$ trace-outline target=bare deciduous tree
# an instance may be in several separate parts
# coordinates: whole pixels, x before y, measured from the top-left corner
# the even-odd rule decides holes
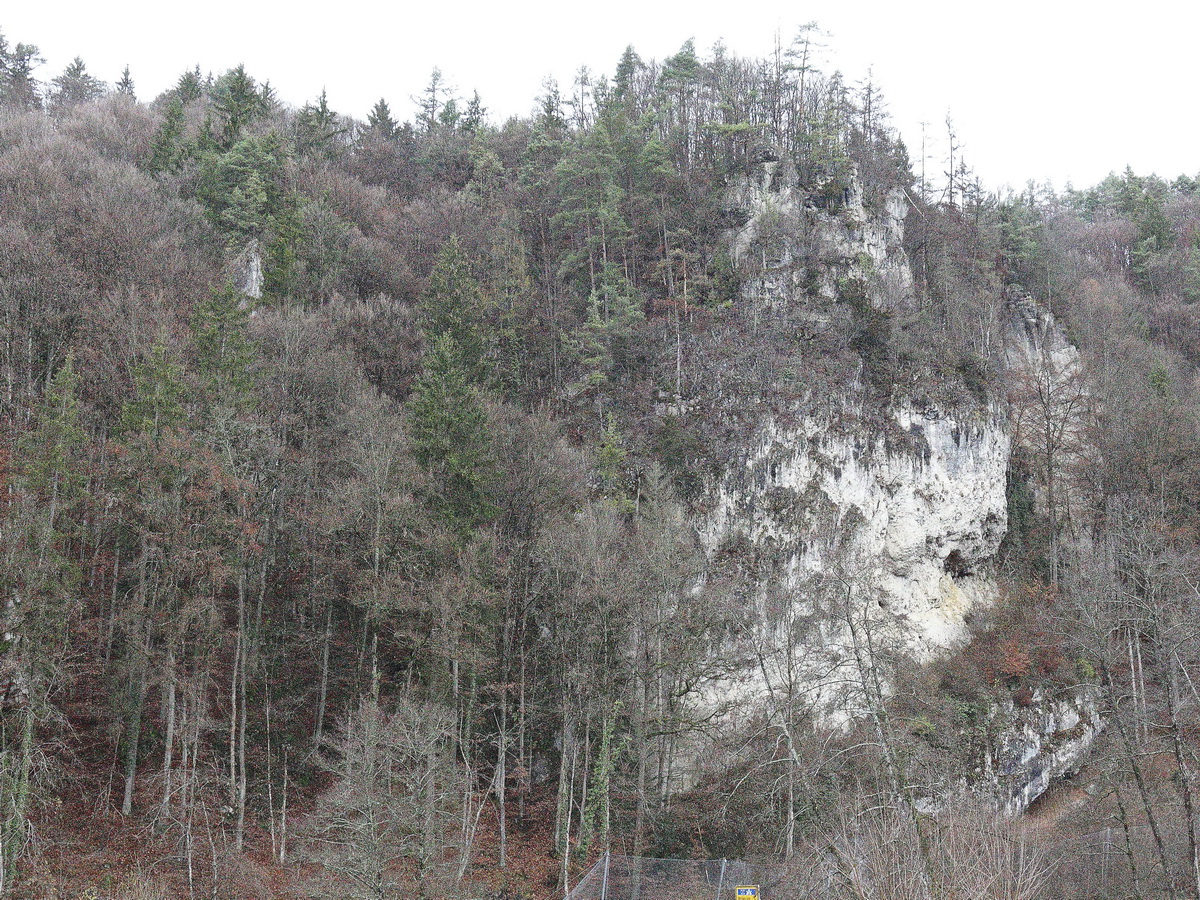
[[[347,719],[327,765],[336,780],[331,790],[323,797],[314,819],[313,834],[324,867],[347,878],[357,897],[379,900],[398,895],[405,873],[416,877],[425,896],[432,892],[432,883],[442,874],[443,851],[453,843],[461,812],[461,778],[453,758],[456,725],[453,713],[441,707],[404,699],[391,713],[369,698]]]

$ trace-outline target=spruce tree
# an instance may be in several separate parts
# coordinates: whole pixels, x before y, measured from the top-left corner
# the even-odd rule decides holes
[[[238,141],[247,126],[262,118],[269,112],[271,104],[271,91],[267,86],[259,87],[254,78],[246,72],[244,66],[240,65],[222,75],[213,86],[210,94],[220,125],[219,143],[222,149],[229,149]]]
[[[117,93],[136,99],[134,82],[131,77],[129,65],[126,65],[123,70],[121,80],[117,83],[115,88]]]
[[[93,102],[103,96],[107,89],[106,83],[87,72],[86,66],[81,57],[76,56],[70,64],[64,69],[63,73],[52,81],[51,108],[57,111],[85,103]]]
[[[19,43],[10,49],[0,34],[0,104],[25,109],[41,109],[41,101],[37,82],[33,75],[33,71],[44,62],[36,45]]]
[[[185,106],[200,99],[204,95],[205,87],[205,82],[198,64],[181,74],[170,94]]]
[[[156,442],[165,430],[182,424],[186,414],[184,403],[187,394],[182,367],[169,356],[166,345],[161,340],[152,347],[149,357],[133,365],[135,396],[125,404],[122,410],[122,424],[127,432],[146,434]]]
[[[427,336],[435,340],[443,334],[452,337],[462,369],[470,380],[480,382],[485,374],[486,349],[484,303],[480,287],[470,272],[468,260],[457,238],[452,236],[440,252],[421,303],[423,326]]]
[[[380,136],[390,140],[396,138],[398,124],[393,117],[386,101],[382,97],[372,109],[368,116],[367,124],[369,128],[373,130]]]
[[[408,406],[408,422],[413,454],[418,463],[429,471],[434,493],[430,498],[431,504],[449,530],[463,536],[495,516],[496,510],[489,497],[489,488],[495,476],[495,467],[487,431],[487,417],[476,389],[472,386],[457,343],[450,333],[441,333],[435,338],[426,359],[425,368],[415,385]]]

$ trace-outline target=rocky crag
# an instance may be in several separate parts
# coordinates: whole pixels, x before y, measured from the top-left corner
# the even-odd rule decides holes
[[[726,711],[727,721],[739,728],[785,695],[828,723],[847,722],[878,701],[869,688],[878,668],[871,655],[898,649],[920,662],[933,663],[968,639],[971,614],[998,599],[994,562],[1007,529],[1006,479],[1012,445],[1008,407],[1003,397],[945,409],[896,392],[883,402],[869,394],[860,375],[836,397],[807,396],[789,406],[766,401],[751,438],[711,484],[698,531],[715,569],[737,555],[754,560],[742,597],[749,610],[729,675],[705,696],[705,705]],[[861,284],[870,307],[884,311],[911,309],[918,302],[903,236],[910,201],[899,187],[869,209],[857,179],[815,201],[787,162],[765,152],[757,170],[732,187],[732,201],[746,213],[744,225],[728,234],[732,258],[747,274],[740,300],[750,305],[799,307],[816,328],[834,313],[849,280]],[[1058,776],[1075,767],[1102,723],[1086,699],[1039,697],[1029,708],[996,706],[977,780],[1009,812],[1022,810]],[[1005,362],[1010,378],[1071,369],[1076,353],[1047,314],[1030,301],[1011,303]]]

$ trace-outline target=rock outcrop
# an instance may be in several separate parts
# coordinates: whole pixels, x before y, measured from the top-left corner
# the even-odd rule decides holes
[[[879,671],[870,654],[903,652],[921,662],[933,662],[967,640],[971,613],[996,601],[995,558],[1008,526],[1007,477],[1011,452],[1010,411],[1005,398],[935,407],[919,387],[906,398],[904,387],[885,395],[864,387],[865,372],[825,397],[818,386],[790,399],[752,398],[760,413],[752,434],[709,486],[697,529],[717,575],[723,566],[739,570],[741,598],[746,612],[728,676],[708,689],[702,703],[740,729],[782,696],[802,697],[808,713],[830,724],[846,723],[877,703],[863,666]],[[866,301],[873,309],[892,314],[916,306],[914,280],[903,244],[908,198],[898,187],[868,208],[855,176],[837,192],[802,190],[790,164],[766,153],[757,174],[735,184],[731,200],[746,214],[744,224],[729,235],[732,256],[743,272],[742,300],[758,308],[786,307],[796,314],[789,321],[847,321],[838,304]],[[1021,812],[1056,778],[1076,768],[1102,725],[1094,696],[1081,689],[1053,696],[1037,692],[1026,706],[1000,702],[989,713],[987,746],[973,781],[1006,811]],[[1010,297],[1005,359],[1009,379],[1058,388],[1077,372],[1078,354],[1049,315],[1030,298]]]
[[[992,734],[981,771],[977,773],[977,786],[992,796],[1002,811],[1011,814],[1023,812],[1057,779],[1073,773],[1078,767],[1103,727],[1098,691],[1094,686],[1085,684],[1052,697],[1041,691],[1035,691],[1028,706],[1018,706],[1011,701],[995,706],[990,723]]]
[[[934,410],[916,410],[906,406],[893,411],[891,422],[868,425],[860,419],[849,423],[807,418],[786,427],[771,419],[763,424],[752,448],[726,472],[700,531],[711,554],[737,540],[748,542],[773,561],[778,580],[775,589],[801,603],[812,579],[834,572],[854,580],[895,626],[915,657],[928,659],[964,638],[966,615],[978,604],[992,601],[995,588],[989,569],[1006,529],[1005,475],[1010,445],[1002,411],[992,407],[969,419]]]
[[[833,573],[854,583],[855,589],[915,657],[928,659],[964,638],[969,610],[995,596],[990,564],[1006,531],[1006,472],[1010,448],[1005,409],[993,403],[939,410],[925,400],[879,399],[854,380],[833,396],[810,396],[787,407],[763,397],[763,413],[743,451],[731,460],[709,494],[706,517],[697,525],[711,557],[736,543],[749,548],[759,563],[759,595],[768,590],[789,602],[813,606],[813,583]],[[737,181],[730,199],[745,215],[744,224],[729,235],[731,254],[744,273],[743,301],[764,306],[788,305],[815,319],[838,317],[848,281],[854,280],[872,308],[893,311],[916,305],[913,277],[903,243],[908,202],[902,188],[893,188],[868,205],[854,170],[844,182],[815,191],[801,186],[792,163],[766,151],[755,174]],[[824,639],[835,648],[842,638],[827,628]]]
[[[861,185],[854,172],[835,196],[816,199],[800,187],[794,167],[787,161],[769,160],[762,163],[756,177],[739,180],[732,191],[731,202],[749,216],[743,226],[730,236],[731,255],[737,265],[756,270],[755,276],[747,281],[744,292],[749,299],[765,302],[800,302],[805,294],[825,300],[837,300],[840,279],[857,278],[865,284],[872,303],[879,308],[911,307],[916,299],[913,276],[904,247],[904,223],[911,206],[902,188],[888,190],[879,210],[867,210]]]
[[[261,251],[257,239],[251,239],[237,256],[233,258],[228,267],[230,280],[234,288],[246,297],[255,300],[261,299],[264,283]]]

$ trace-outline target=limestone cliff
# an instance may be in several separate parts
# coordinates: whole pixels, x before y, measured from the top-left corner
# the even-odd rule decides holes
[[[980,769],[976,774],[980,786],[992,794],[1001,809],[1009,814],[1022,812],[1048,788],[1054,780],[1074,772],[1104,726],[1100,711],[1098,688],[1085,684],[1054,697],[1037,690],[1027,706],[1018,706],[1010,701],[996,706],[993,710],[990,725],[994,731]]]
[[[865,356],[860,371],[839,384],[815,384],[805,391],[754,398],[753,430],[710,484],[697,530],[711,561],[712,578],[731,566],[743,576],[737,584],[745,611],[728,675],[709,690],[702,702],[739,729],[787,696],[827,723],[847,722],[872,704],[865,669],[883,646],[931,664],[967,640],[971,613],[998,599],[993,565],[1007,528],[1007,477],[1013,441],[1006,397],[937,406],[920,383],[873,391],[867,383]],[[863,288],[856,296],[887,315],[919,305],[903,240],[909,204],[903,189],[894,187],[869,209],[856,178],[837,191],[803,189],[788,163],[767,153],[756,171],[733,186],[732,201],[746,213],[744,223],[728,235],[732,256],[744,275],[741,300],[752,308],[787,310],[794,315],[776,320],[820,324],[846,321],[846,283],[852,279]],[[1009,812],[1021,811],[1057,777],[1075,768],[1102,724],[1090,694],[1038,695],[1025,707],[999,703],[989,713],[987,745],[973,780]],[[1010,297],[1004,361],[1008,383],[1027,381],[1057,386],[1077,369],[1077,354],[1048,313],[1028,298]]]
[[[911,206],[903,189],[895,187],[885,193],[881,210],[868,210],[859,179],[853,175],[841,189],[816,196],[798,184],[795,168],[786,160],[766,159],[752,176],[738,180],[731,193],[731,202],[747,216],[745,224],[730,236],[731,254],[736,264],[755,273],[745,284],[744,296],[760,302],[802,302],[806,293],[815,299],[837,300],[839,279],[856,276],[865,282],[873,304],[886,308],[910,306],[916,301],[913,276],[904,247],[904,223]]]
[[[943,409],[899,391],[885,400],[865,389],[861,373],[840,386],[814,388],[798,402],[766,397],[753,434],[710,491],[705,519],[697,526],[712,557],[736,543],[748,547],[769,571],[759,568],[760,578],[771,580],[769,589],[801,604],[809,602],[812,582],[837,571],[851,580],[914,655],[926,660],[964,637],[966,614],[995,593],[989,567],[1006,530],[1005,478],[1010,448],[1004,407],[992,402]],[[882,193],[882,200],[869,209],[856,176],[835,191],[802,187],[791,164],[765,151],[758,169],[732,186],[732,201],[747,214],[743,225],[728,235],[733,257],[746,275],[741,293],[746,304],[792,307],[814,320],[837,318],[847,279],[862,284],[868,304],[880,310],[909,309],[916,304],[913,277],[903,243],[908,201],[900,186]]]
[[[965,637],[965,615],[978,603],[991,601],[994,589],[989,567],[1006,529],[1005,475],[1010,445],[1002,411],[991,406],[971,417],[903,406],[892,411],[886,427],[852,428],[815,417],[784,426],[772,418],[763,423],[751,449],[725,473],[701,532],[711,554],[738,538],[751,543],[776,562],[777,589],[800,602],[808,583],[826,572],[853,578],[901,630],[913,654],[926,659]]]

